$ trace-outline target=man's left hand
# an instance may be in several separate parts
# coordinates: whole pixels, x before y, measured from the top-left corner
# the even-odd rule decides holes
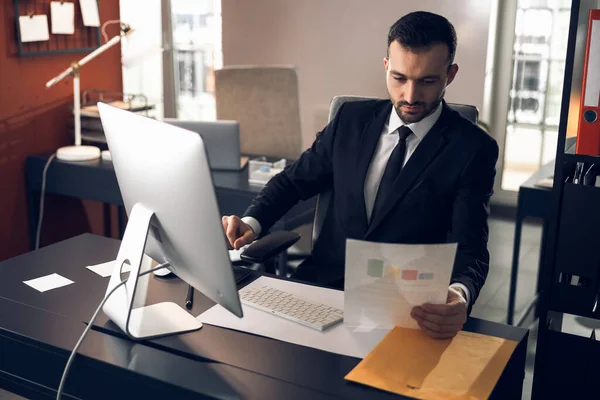
[[[410,315],[416,320],[420,328],[433,338],[438,339],[444,339],[453,338],[461,329],[467,318],[467,304],[464,294],[458,289],[450,287],[448,293],[447,304],[432,304],[428,303],[413,308]]]

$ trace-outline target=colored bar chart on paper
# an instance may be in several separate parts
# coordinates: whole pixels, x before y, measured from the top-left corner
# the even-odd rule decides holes
[[[402,274],[401,276],[402,280],[417,280],[418,276],[418,270],[414,270],[404,269],[406,270],[402,270]]]
[[[434,274],[432,273],[419,273],[419,275],[418,279],[421,280],[433,280],[434,278]]]
[[[457,243],[431,245],[378,243],[348,239],[346,245],[346,263],[344,285],[344,324],[351,327],[359,327],[368,331],[377,328],[391,329],[396,326],[418,329],[418,325],[411,315],[412,307],[426,303],[443,303],[447,300],[448,287],[456,253]]]
[[[369,259],[368,262],[367,271],[367,275],[371,277],[377,278],[381,278],[383,275],[384,263],[382,260],[376,259]]]
[[[395,280],[404,280],[408,281],[419,280],[434,280],[434,273],[430,272],[419,272],[419,270],[414,268],[408,269],[403,269],[397,266],[385,266],[384,260],[376,259],[368,259],[367,266],[367,274],[369,277],[378,278],[387,277],[392,278]]]

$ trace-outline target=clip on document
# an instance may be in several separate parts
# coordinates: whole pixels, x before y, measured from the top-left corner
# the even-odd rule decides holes
[[[75,283],[73,281],[58,274],[54,273],[49,275],[27,281],[23,281],[25,284],[41,292],[43,292]]]
[[[412,307],[427,303],[445,303],[447,299],[448,289],[457,247],[457,243],[433,245],[412,245],[377,243],[348,239],[346,248],[344,321],[346,325],[370,329],[376,328],[391,329],[396,326],[418,329],[417,323],[410,315]]]
[[[33,15],[29,16],[19,16],[19,25],[20,39],[22,43],[40,41],[48,41],[49,39],[48,21],[46,15]]]
[[[423,331],[396,327],[376,346],[374,350],[347,375],[345,379],[394,393],[415,398],[438,400],[446,399],[465,400],[485,399],[489,397],[516,347],[517,342],[490,336],[462,331],[453,339],[439,340],[430,338]]]
[[[83,22],[85,26],[94,27],[100,27],[100,20],[97,0],[80,0],[80,5]]]
[[[53,34],[74,34],[75,32],[74,18],[75,14],[75,7],[73,2],[53,1],[51,4],[51,28]]]

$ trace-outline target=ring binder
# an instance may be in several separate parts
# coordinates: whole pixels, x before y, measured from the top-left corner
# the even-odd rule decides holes
[[[596,156],[600,155],[600,122],[598,118],[600,111],[600,9],[596,9],[589,12],[587,40],[583,74],[582,93],[580,104],[576,153]]]

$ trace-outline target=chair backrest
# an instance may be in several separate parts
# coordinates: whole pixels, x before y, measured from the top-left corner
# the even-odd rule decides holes
[[[320,193],[317,199],[313,226],[312,241],[313,245],[319,235],[327,213],[331,199],[331,191]],[[376,99],[371,97],[347,96],[337,96],[333,98],[330,105],[329,120],[330,121],[334,118],[343,103],[348,102],[366,100],[371,100]],[[475,106],[452,103],[447,103],[449,107],[460,113],[464,117],[474,123],[477,123],[479,112]]]
[[[215,72],[215,91],[217,120],[237,120],[240,125],[240,149],[243,154],[260,155],[297,159],[302,150],[302,143],[297,74],[295,68],[286,66],[228,66]]]

